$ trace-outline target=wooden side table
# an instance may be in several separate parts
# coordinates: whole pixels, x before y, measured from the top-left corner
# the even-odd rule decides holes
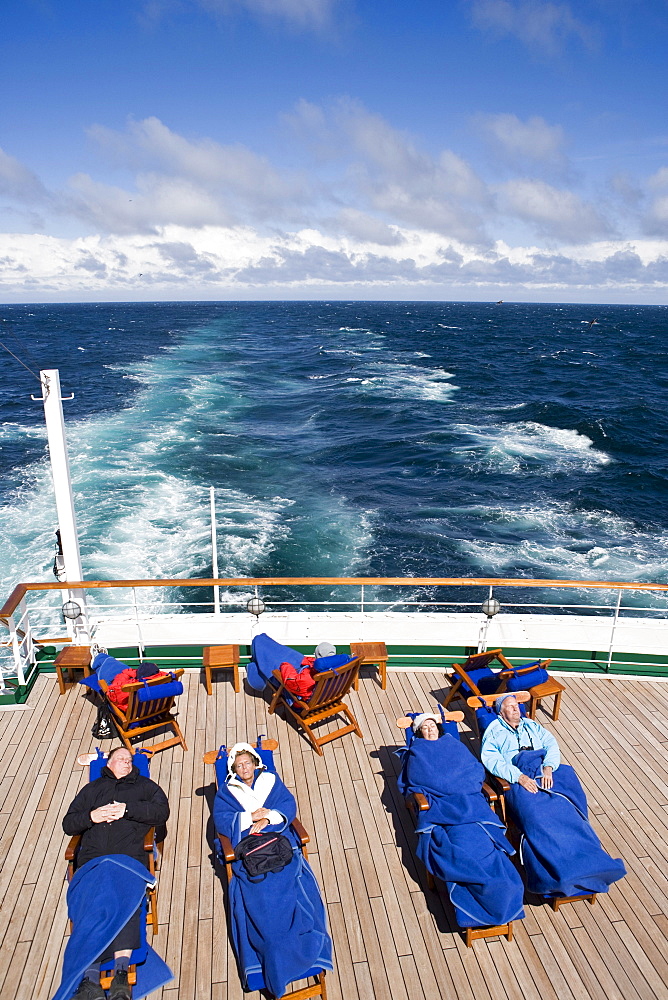
[[[233,669],[233,685],[235,693],[239,693],[240,689],[239,668],[239,645],[224,645],[222,646],[208,646],[203,649],[203,664],[207,694],[212,695],[212,671],[222,669]]]
[[[91,652],[89,646],[84,645],[80,646],[67,646],[62,649],[55,659],[54,663],[61,695],[66,693],[67,687],[75,683],[73,671],[77,669],[82,669],[85,677],[90,675]],[[64,676],[67,671],[67,682]]]
[[[354,642],[350,644],[351,655],[361,657],[360,667],[366,665],[374,665],[378,667],[381,689],[386,690],[386,674],[388,658],[387,648],[385,642]],[[354,682],[354,690],[358,690],[359,678]]]
[[[543,683],[529,688],[531,699],[529,710],[529,718],[535,719],[537,709],[540,705],[542,699],[554,695],[554,700],[552,716],[553,720],[557,721],[559,716],[561,697],[566,687],[554,678],[551,677]]]

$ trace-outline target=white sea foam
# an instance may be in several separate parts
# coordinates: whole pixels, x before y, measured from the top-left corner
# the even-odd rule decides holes
[[[46,428],[42,425],[30,426],[12,422],[6,422],[0,426],[0,441],[23,440],[26,438],[41,439],[46,440]]]
[[[453,449],[472,471],[496,471],[513,474],[532,472],[539,466],[543,472],[551,474],[574,471],[593,472],[612,461],[607,454],[595,448],[590,438],[574,430],[551,427],[530,421],[496,425],[457,424],[452,429],[470,438],[470,443]]]
[[[119,364],[115,369],[139,385],[126,409],[68,423],[67,432],[84,572],[88,579],[172,578],[210,575],[211,563],[208,484],[198,471],[198,458],[216,488],[219,570],[222,576],[252,576],[258,566],[266,566],[277,547],[289,543],[293,531],[300,534],[299,546],[306,552],[311,544],[313,562],[327,559],[331,575],[347,575],[364,561],[371,539],[371,519],[341,497],[313,489],[304,491],[299,513],[294,513],[295,499],[250,492],[258,474],[251,471],[255,460],[250,442],[239,448],[244,407],[256,405],[253,397],[240,392],[221,365],[202,372],[202,355],[211,345],[194,333],[190,341],[171,346],[154,359],[135,364],[130,372]],[[5,591],[19,580],[50,580],[56,512],[48,463],[44,460],[23,469],[17,490],[0,510],[0,538],[3,542],[2,577]],[[237,467],[249,461],[248,490],[230,486],[225,470]],[[212,442],[222,434],[230,438],[229,455],[215,451],[222,467],[218,473],[211,460]],[[276,457],[282,468],[275,481],[296,481],[289,452]],[[125,602],[128,596],[117,590],[96,592],[91,603]],[[156,604],[174,599],[173,591],[149,592],[142,589],[141,600]],[[17,426],[3,430],[9,438],[27,433],[43,438],[44,430]],[[46,606],[57,608],[61,596],[57,592],[38,599]],[[300,434],[303,428],[286,426],[280,434]]]
[[[370,366],[367,377],[360,380],[360,384],[372,390],[376,395],[417,400],[440,402],[449,402],[452,395],[459,388],[448,380],[454,377],[450,372],[437,368],[424,368],[403,363],[388,364],[384,363]]]
[[[644,532],[628,521],[607,511],[578,510],[569,504],[546,500],[540,504],[488,507],[478,505],[459,510],[469,524],[471,538],[459,541],[460,549],[481,574],[494,576],[520,575],[537,578],[587,579],[616,580],[635,582],[654,582],[665,578],[668,571],[668,532]],[[644,594],[638,600],[650,605],[658,601]],[[488,540],[491,532],[498,535],[498,540]],[[659,597],[658,602],[662,607],[666,602]]]

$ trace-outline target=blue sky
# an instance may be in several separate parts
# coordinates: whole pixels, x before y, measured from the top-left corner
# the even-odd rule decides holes
[[[414,4],[350,0],[3,0],[0,16],[0,301],[37,301],[280,298],[516,299],[530,301],[665,302],[668,282],[667,0],[414,0]]]

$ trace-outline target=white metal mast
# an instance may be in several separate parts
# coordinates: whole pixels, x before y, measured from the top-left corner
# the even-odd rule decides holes
[[[64,572],[64,581],[78,582],[83,580],[83,575],[73,498],[69,461],[67,449],[59,374],[58,370],[40,370],[50,461],[54,485],[57,515],[63,554]],[[85,591],[67,588],[68,600],[78,602],[82,612],[74,621],[66,619],[69,632],[76,644],[87,644],[90,640]]]

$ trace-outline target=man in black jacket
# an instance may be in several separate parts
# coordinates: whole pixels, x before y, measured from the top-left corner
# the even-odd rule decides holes
[[[99,778],[87,784],[73,800],[63,821],[64,832],[69,835],[82,835],[76,861],[77,869],[94,858],[112,854],[126,855],[146,865],[147,861],[143,845],[145,835],[151,827],[163,825],[169,816],[168,800],[158,784],[140,774],[133,762],[133,754],[123,746],[111,751]],[[127,970],[132,951],[139,946],[141,910],[138,910],[110,945],[109,952],[114,958],[114,974],[108,1000],[131,1000]],[[99,984],[100,962],[108,959],[106,954],[88,969],[72,1000],[106,1000],[106,996]]]

